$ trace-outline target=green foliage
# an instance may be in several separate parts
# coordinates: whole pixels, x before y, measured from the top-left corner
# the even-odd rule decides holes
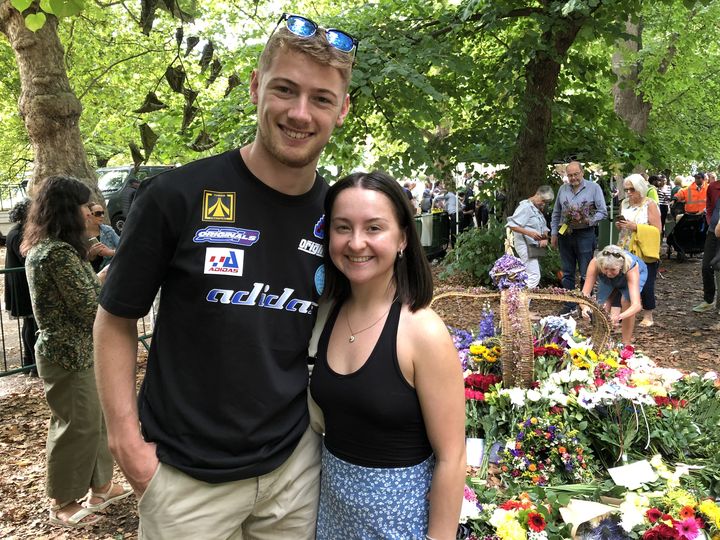
[[[495,262],[504,253],[505,226],[492,219],[487,229],[479,228],[473,228],[464,232],[458,236],[456,246],[448,252],[443,261],[444,269],[440,277],[444,278],[457,274],[465,274],[474,279],[476,285],[491,286],[492,282],[489,272]]]
[[[493,283],[488,273],[496,261],[503,253],[505,248],[506,227],[494,219],[490,219],[488,229],[474,228],[459,234],[455,248],[448,252],[443,261],[443,270],[440,277],[445,278],[455,275],[465,275],[471,278],[474,285],[479,286],[491,287]],[[558,282],[557,273],[560,269],[559,251],[549,248],[547,256],[542,258],[540,262],[541,270],[541,286],[556,286]]]
[[[523,12],[513,0],[467,0],[459,4],[448,0],[322,3],[291,0],[283,9],[309,15],[322,25],[344,28],[361,39],[351,88],[352,108],[345,125],[336,132],[320,163],[345,172],[359,167],[384,169],[400,177],[426,173],[450,180],[457,163],[511,163],[527,105],[526,65],[549,50],[544,34],[566,26],[570,19],[584,18],[584,24],[563,62],[552,109],[553,121],[546,148],[547,162],[567,161],[571,156],[628,170],[640,163],[684,172],[693,164],[712,169],[720,154],[720,84],[715,76],[720,47],[705,31],[720,19],[720,3],[674,0],[659,2],[580,0],[540,3]],[[152,155],[157,162],[183,162],[247,143],[254,135],[254,109],[247,97],[247,86],[259,52],[280,15],[274,3],[257,2],[251,6],[221,1],[190,9],[183,3],[182,12],[193,12],[197,25],[164,10],[142,15],[141,4],[103,5],[75,0],[43,0],[39,8],[28,0],[10,0],[26,17],[53,13],[63,18],[59,26],[69,78],[83,105],[81,128],[89,154],[116,164],[130,162],[128,143],[140,144],[139,126],[146,123],[159,137]],[[613,111],[611,57],[629,14],[643,17],[642,50],[628,60],[641,66],[639,91],[652,103],[649,131],[642,138],[631,132]],[[7,157],[0,151],[0,176],[11,169],[14,155],[29,159],[21,121],[5,122],[16,110],[19,89],[0,97]],[[194,104],[200,111],[183,131],[183,95],[172,91],[164,77],[167,67],[184,70],[186,86],[199,94]],[[218,79],[211,83],[199,60],[208,38],[214,43],[214,59],[222,62]],[[134,113],[149,92],[154,92],[169,108],[148,113]],[[199,154],[188,147],[203,132],[219,144]],[[14,68],[0,48],[0,63],[12,83]],[[538,186],[546,178],[526,178],[522,182]],[[231,76],[240,86],[226,94]],[[146,35],[139,31],[149,19],[152,24]],[[194,49],[188,46],[190,37],[200,40]],[[67,17],[81,10],[82,17]],[[553,272],[543,263],[544,273]]]

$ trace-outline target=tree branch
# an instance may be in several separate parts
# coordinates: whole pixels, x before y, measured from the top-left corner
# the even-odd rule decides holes
[[[78,99],[82,100],[83,98],[101,78],[105,75],[116,66],[122,63],[142,56],[150,53],[163,52],[160,50],[149,49],[139,53],[116,61],[111,64],[103,69],[100,74],[93,78],[85,89],[78,95]]]

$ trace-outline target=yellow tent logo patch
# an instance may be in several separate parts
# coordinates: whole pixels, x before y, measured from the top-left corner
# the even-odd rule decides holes
[[[235,222],[235,200],[236,194],[233,192],[224,192],[204,191],[202,211],[202,220],[213,222]]]

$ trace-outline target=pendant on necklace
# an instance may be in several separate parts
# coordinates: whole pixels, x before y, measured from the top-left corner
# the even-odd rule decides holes
[[[352,334],[349,338],[349,343],[353,343],[355,340],[355,336],[353,335]]]

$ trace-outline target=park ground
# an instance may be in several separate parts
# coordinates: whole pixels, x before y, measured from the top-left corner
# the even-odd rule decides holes
[[[52,527],[47,522],[47,503],[44,480],[45,439],[49,412],[45,403],[41,380],[20,375],[0,378],[0,537],[7,540],[46,539],[60,540],[137,539],[136,499],[132,497],[108,508],[104,519],[89,531],[66,530]],[[663,260],[657,284],[658,307],[655,314],[656,326],[636,331],[636,347],[647,354],[663,367],[674,367],[687,372],[702,372],[720,369],[720,317],[717,310],[700,314],[693,312],[691,308],[702,301],[700,259],[693,258],[684,263]],[[438,303],[436,309],[448,324],[469,328],[477,326],[479,305],[463,304],[460,308],[452,303]],[[139,373],[143,373],[146,360],[145,351],[139,346]],[[453,279],[437,285],[465,286],[462,280]],[[122,474],[116,468],[115,481],[122,481]],[[550,314],[553,306],[539,306]],[[619,341],[619,333],[614,333],[612,338]],[[440,273],[434,264],[435,275]]]

